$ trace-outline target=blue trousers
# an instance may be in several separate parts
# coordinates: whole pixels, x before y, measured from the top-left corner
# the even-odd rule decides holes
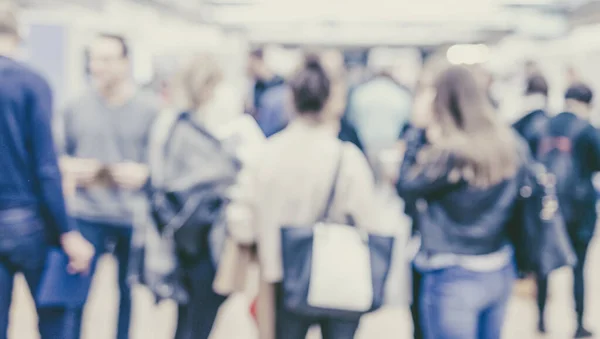
[[[508,303],[515,278],[515,270],[512,264],[500,270],[489,272],[476,272],[457,267],[424,273],[422,279],[421,302],[420,306],[422,326],[426,339],[500,339]]]
[[[187,305],[179,305],[178,310],[178,319],[175,339],[208,339],[212,329],[220,307],[227,298],[214,293],[212,286],[216,273],[212,262],[208,256],[189,263],[183,263],[184,283],[191,299]]]
[[[118,314],[118,321],[116,339],[128,339],[130,324],[132,305],[131,290],[127,281],[132,235],[132,227],[125,225],[118,225],[77,220],[78,227],[85,238],[92,243],[96,251],[96,256],[93,261],[90,274],[94,274],[97,267],[98,260],[101,255],[110,252],[114,254],[118,264],[118,285],[120,294]],[[75,336],[66,339],[74,339],[81,338],[81,328],[83,317],[83,309],[72,310],[75,326]]]
[[[0,339],[7,339],[8,335],[9,315],[12,299],[14,277],[18,272],[23,274],[31,292],[35,295],[42,277],[48,248],[47,235],[44,225],[38,215],[37,211],[33,209],[12,209],[0,211]],[[42,339],[68,338],[72,331],[72,325],[69,321],[66,310],[60,308],[38,308],[39,330]]]

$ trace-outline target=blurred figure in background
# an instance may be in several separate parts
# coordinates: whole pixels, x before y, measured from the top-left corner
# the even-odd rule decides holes
[[[67,215],[62,187],[62,181],[55,152],[51,126],[52,112],[52,94],[49,85],[40,75],[14,59],[20,41],[16,9],[12,3],[1,1],[0,6],[0,338],[6,339],[8,335],[9,316],[13,292],[13,283],[16,273],[22,273],[34,298],[42,279],[47,253],[50,246],[60,245],[70,258],[70,267],[73,272],[85,272],[94,254],[93,247],[81,236],[76,225]],[[66,310],[61,307],[38,308],[39,330],[42,339],[70,338],[73,330],[66,320]]]
[[[342,115],[340,123],[340,132],[338,136],[340,140],[349,142],[354,144],[363,152],[363,146],[357,131],[353,124],[349,121],[345,115],[343,114],[347,108],[348,94],[347,76],[342,53],[338,50],[334,49],[330,49],[323,52],[321,58],[323,66],[328,73],[333,82],[339,87],[340,95],[343,95],[343,101],[339,100],[335,108],[331,108]]]
[[[275,74],[266,63],[264,59],[264,51],[261,49],[256,49],[250,53],[248,64],[248,72],[253,82],[251,102],[252,102],[250,112],[255,118],[266,136],[269,137],[285,128],[290,118],[287,108],[287,87],[283,78]]]
[[[540,74],[533,74],[528,78],[525,91],[523,113],[526,114],[512,125],[515,129],[527,142],[533,155],[535,155],[537,150],[533,149],[535,141],[543,131],[545,125],[549,117],[547,112],[548,100],[548,85],[544,76]]]
[[[518,154],[522,153],[518,138],[510,128],[500,123],[484,91],[478,84],[473,74],[465,67],[454,66],[443,72],[436,81],[427,127],[423,129],[411,129],[406,137],[407,147],[397,186],[399,194],[408,201],[415,201],[415,211],[422,245],[415,261],[416,267],[422,272],[419,310],[422,330],[427,339],[500,339],[507,307],[515,277],[512,246],[508,237],[506,227],[518,195],[518,173],[522,165]]]
[[[564,112],[550,119],[545,128],[534,144],[538,153],[537,157],[556,177],[557,194],[561,211],[565,219],[569,236],[577,256],[577,264],[574,270],[574,294],[577,323],[576,338],[585,338],[593,336],[584,326],[585,296],[585,266],[589,244],[593,236],[597,219],[596,203],[597,197],[592,181],[593,172],[600,171],[600,132],[589,123],[593,93],[589,87],[579,82],[570,86],[565,95],[566,103]],[[544,312],[546,304],[548,280],[543,279],[538,282],[538,305],[540,312],[540,316],[538,325],[540,332],[545,332]]]
[[[90,69],[94,87],[72,102],[64,112],[58,125],[58,132],[61,137],[60,146],[64,156],[62,160],[65,175],[75,181],[76,191],[72,204],[72,211],[83,234],[95,247],[98,256],[111,251],[118,261],[118,282],[120,295],[117,339],[128,339],[131,309],[131,292],[126,280],[132,233],[133,213],[145,205],[145,198],[141,190],[147,180],[148,172],[146,164],[148,135],[159,106],[154,99],[140,91],[133,82],[130,73],[129,47],[123,37],[102,33],[94,39],[90,47]],[[82,310],[77,310],[77,326],[81,326]],[[91,270],[95,269],[96,260]]]
[[[376,65],[374,77],[354,89],[350,95],[347,113],[348,122],[355,127],[371,164],[376,170],[376,174],[379,178],[381,171],[377,169],[382,151],[395,146],[402,129],[409,119],[412,103],[411,93],[408,88],[396,81],[392,74],[393,63]]]

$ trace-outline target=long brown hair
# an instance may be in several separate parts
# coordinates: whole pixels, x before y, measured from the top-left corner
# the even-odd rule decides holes
[[[433,105],[433,117],[436,121],[439,133],[439,137],[431,148],[431,155],[437,156],[452,155],[455,160],[453,171],[458,174],[471,185],[478,187],[489,187],[515,175],[519,165],[518,140],[510,127],[499,121],[488,97],[469,69],[462,66],[452,66],[440,74],[435,83],[436,93]]]

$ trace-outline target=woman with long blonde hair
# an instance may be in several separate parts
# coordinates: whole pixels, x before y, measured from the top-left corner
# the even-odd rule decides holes
[[[416,259],[416,266],[423,275],[419,302],[422,328],[427,339],[500,339],[506,308],[515,276],[512,246],[507,235],[507,223],[512,214],[519,190],[517,175],[524,163],[521,159],[522,143],[510,128],[499,121],[484,91],[468,68],[454,65],[441,73],[437,78],[432,89],[431,116],[425,129],[412,129],[406,136],[407,148],[397,187],[399,194],[408,201],[416,201],[418,231],[422,238],[422,247]]]

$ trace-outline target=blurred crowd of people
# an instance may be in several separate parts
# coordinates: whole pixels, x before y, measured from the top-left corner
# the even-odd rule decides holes
[[[597,220],[593,174],[600,169],[600,132],[589,123],[594,92],[584,84],[573,80],[565,95],[565,110],[557,115],[547,109],[549,84],[539,70],[528,70],[521,118],[511,126],[496,114],[497,102],[489,95],[490,76],[475,67],[427,64],[417,87],[410,90],[383,66],[359,84],[349,84],[342,68],[327,61],[323,53],[309,51],[291,78],[280,77],[267,66],[263,49],[255,49],[248,56],[248,74],[253,84],[245,105],[236,111],[223,87],[223,66],[213,53],[198,54],[185,64],[162,98],[141,89],[132,81],[129,44],[121,35],[98,34],[89,46],[91,86],[59,112],[52,106],[52,90],[42,76],[15,58],[20,36],[15,8],[0,8],[0,338],[7,338],[14,276],[22,272],[36,303],[41,339],[80,339],[83,314],[91,279],[69,279],[74,276],[94,276],[100,255],[111,253],[118,262],[119,309],[116,339],[129,339],[132,305],[131,284],[144,284],[159,300],[172,299],[179,303],[176,339],[208,339],[221,304],[245,282],[250,261],[260,267],[260,290],[253,306],[261,339],[305,339],[310,326],[319,325],[324,339],[353,339],[362,316],[380,307],[374,282],[371,308],[360,311],[342,307],[314,307],[310,295],[297,295],[294,288],[313,280],[309,263],[317,260],[285,246],[289,228],[304,230],[312,240],[322,223],[344,225],[370,236],[390,236],[399,225],[381,217],[376,191],[383,186],[393,189],[412,221],[411,237],[420,239],[420,248],[412,261],[412,311],[417,339],[500,339],[512,287],[518,279],[533,276],[538,282],[539,332],[547,332],[544,316],[550,271],[571,265],[575,276],[574,294],[577,323],[576,338],[592,337],[584,325],[586,256]],[[55,276],[73,293],[47,301],[45,295]],[[539,240],[526,233],[550,222],[554,232]],[[385,279],[394,263],[388,256],[386,267],[373,275],[373,282]],[[61,249],[65,266],[51,264],[50,250]],[[291,282],[290,271],[301,277]]]

